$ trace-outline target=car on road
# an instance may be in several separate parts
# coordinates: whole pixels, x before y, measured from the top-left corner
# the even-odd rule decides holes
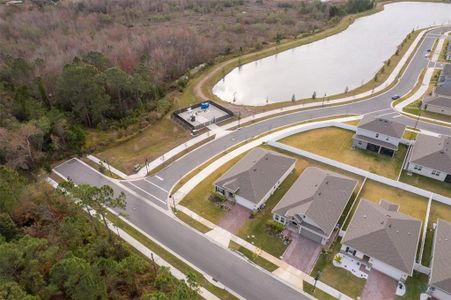
[[[391,96],[392,100],[396,100],[400,98],[400,96],[396,94],[397,95],[393,95],[392,98]]]

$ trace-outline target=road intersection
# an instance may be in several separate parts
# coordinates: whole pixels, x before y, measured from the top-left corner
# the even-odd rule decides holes
[[[172,163],[152,176],[130,180],[115,180],[104,176],[79,160],[75,159],[69,160],[53,169],[58,173],[78,183],[87,183],[98,186],[108,184],[117,192],[124,191],[127,197],[127,208],[128,220],[167,247],[244,298],[249,299],[308,299],[308,297],[277,279],[269,273],[250,264],[244,263],[241,258],[173,218],[167,211],[172,189],[181,178],[200,165],[229,148],[272,130],[305,121],[337,115],[358,115],[369,114],[382,115],[386,118],[393,118],[406,125],[441,134],[451,135],[451,128],[416,120],[400,114],[391,107],[392,94],[405,95],[414,88],[422,70],[428,66],[429,62],[424,56],[428,49],[431,49],[439,33],[447,29],[436,29],[426,34],[417,51],[400,79],[389,91],[365,100],[334,106],[329,106],[299,111],[263,120],[243,127],[211,141],[195,149]]]

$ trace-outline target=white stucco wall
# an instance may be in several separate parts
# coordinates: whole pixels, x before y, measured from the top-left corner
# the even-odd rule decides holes
[[[379,260],[370,257],[369,262],[370,263],[372,264],[372,268],[398,281],[400,280],[405,281],[407,278],[408,274]],[[356,250],[356,254],[354,256],[362,260],[365,253],[364,253],[360,251]],[[350,252],[347,254],[352,256],[351,252],[356,249],[354,249],[344,244],[343,244],[341,248],[342,251],[346,251],[347,246],[348,247],[350,248]]]
[[[415,168],[416,164],[409,162],[407,169],[409,171],[417,174],[435,179],[440,181],[444,181],[447,175],[448,174],[444,172],[440,172],[440,175],[432,175],[433,169],[425,167],[426,166],[420,166],[423,168],[420,170],[416,170]]]
[[[265,203],[272,194],[274,194],[274,193],[280,185],[293,170],[295,166],[295,161],[290,167],[282,176],[277,182],[262,199],[255,205],[255,209],[259,208],[259,207]]]
[[[244,198],[237,195],[235,195],[235,199],[236,203],[249,209],[252,210],[256,209],[256,205],[255,203],[248,200]]]
[[[441,290],[434,287],[434,291],[432,292],[432,296],[435,298],[439,300],[451,300],[451,294],[445,292]]]
[[[366,136],[375,139],[385,142],[390,143],[394,145],[398,146],[401,140],[401,139],[393,137],[379,133],[372,131],[360,128],[357,128],[356,134],[359,135]],[[378,134],[379,134],[377,138],[376,135]]]
[[[394,279],[398,281],[405,281],[409,275],[404,272],[383,262],[376,259],[371,258],[370,261],[372,263],[372,267],[380,272],[385,274]]]

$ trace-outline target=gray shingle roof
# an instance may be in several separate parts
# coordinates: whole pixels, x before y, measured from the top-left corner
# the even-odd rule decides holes
[[[294,158],[272,151],[256,148],[240,160],[216,181],[215,185],[223,187],[228,190],[234,191],[238,195],[254,203],[258,203],[271,189],[277,182],[289,169],[296,161]]]
[[[449,79],[443,82],[438,84],[435,90],[435,93],[438,95],[451,96],[451,80]]]
[[[305,215],[313,221],[315,226],[320,229],[325,236],[330,236],[337,223],[358,182],[354,179],[342,175],[327,171],[314,167],[308,167],[303,172],[289,190],[274,208],[271,212],[288,217],[299,215]]]
[[[342,240],[342,244],[349,246],[375,259],[379,260],[408,274],[412,274],[414,264],[420,235],[421,221],[396,211],[387,210],[382,206],[362,198]]]
[[[427,97],[422,101],[426,104],[430,104],[442,107],[451,107],[451,98],[449,98],[437,95],[438,96],[433,96]]]
[[[358,126],[360,128],[368,130],[387,135],[393,137],[401,138],[403,135],[406,126],[400,123],[389,120],[382,118],[368,115],[363,117]]]
[[[409,162],[450,174],[451,174],[451,136],[444,136],[438,137],[427,135],[419,134],[412,149],[410,157]]]
[[[437,225],[434,238],[433,255],[431,265],[430,285],[432,285],[446,292],[451,294],[451,222],[446,221],[439,219]]]

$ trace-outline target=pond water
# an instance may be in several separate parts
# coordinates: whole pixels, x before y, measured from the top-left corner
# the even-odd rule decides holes
[[[347,87],[350,90],[359,86],[373,78],[384,62],[394,54],[396,49],[411,30],[440,24],[451,23],[451,4],[419,2],[402,2],[386,5],[382,12],[358,19],[344,31],[330,37],[312,43],[288,50],[272,56],[249,63],[233,70],[214,86],[213,93],[223,100],[237,104],[257,106],[275,102],[290,101],[294,94],[296,99],[310,98],[315,91],[318,97],[343,93]]]

